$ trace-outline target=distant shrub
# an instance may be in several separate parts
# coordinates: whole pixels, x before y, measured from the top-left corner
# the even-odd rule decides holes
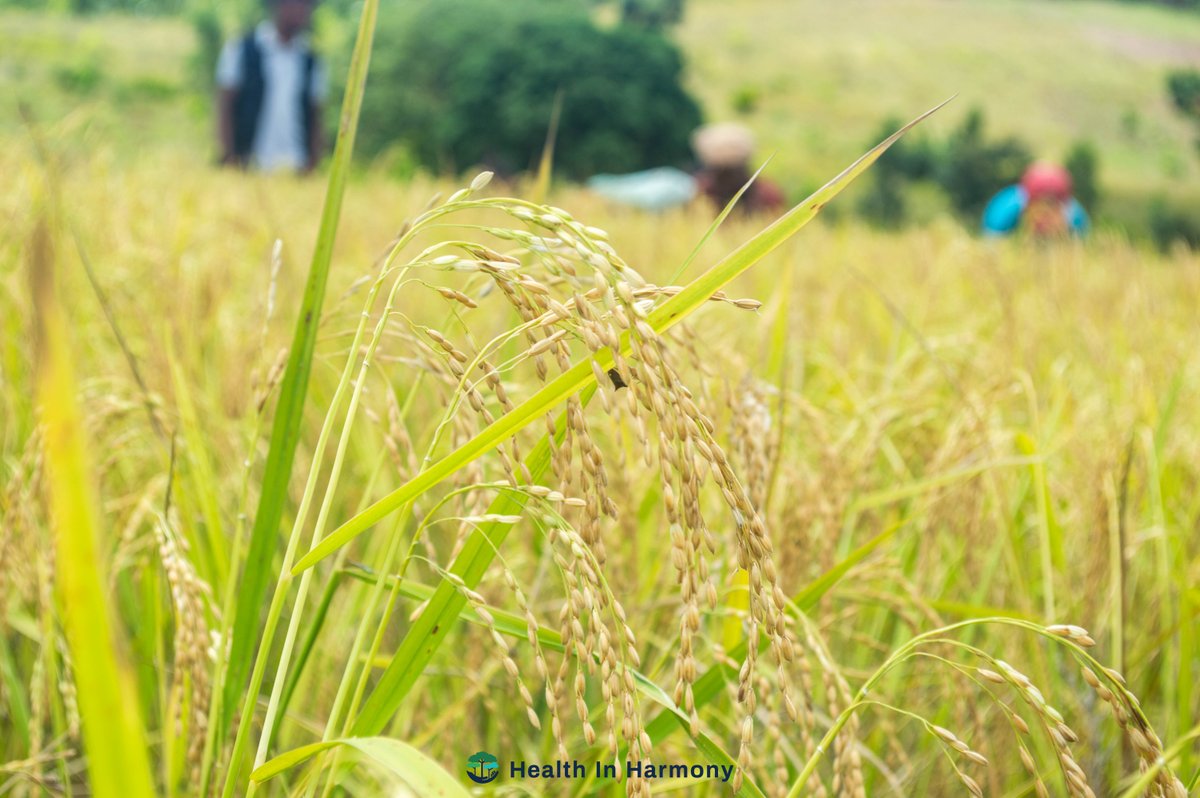
[[[622,22],[657,29],[676,24],[682,20],[684,0],[620,0]]]
[[[924,180],[933,176],[936,166],[936,155],[931,140],[925,136],[916,134],[901,139],[882,155],[871,170],[867,190],[858,203],[858,211],[865,219],[879,226],[893,228],[901,226],[909,218],[905,187],[909,181]],[[870,142],[871,146],[895,132],[904,124],[898,117],[888,117]]]
[[[103,72],[98,62],[92,57],[78,63],[58,67],[54,73],[55,82],[66,91],[78,94],[85,94],[93,91],[103,82]]]
[[[1194,69],[1177,69],[1168,74],[1167,81],[1167,88],[1171,99],[1177,110],[1190,117],[1200,119],[1200,70]]]
[[[172,80],[155,76],[144,76],[116,85],[116,98],[122,102],[159,102],[168,100],[179,95],[181,91],[180,85]]]
[[[905,138],[896,143],[873,167],[868,191],[860,201],[858,211],[868,220],[883,226],[898,226],[907,219],[906,185],[918,181],[931,181],[944,193],[952,208],[966,218],[977,219],[987,201],[998,190],[1019,180],[1023,171],[1033,161],[1029,148],[1016,137],[990,141],[985,134],[985,119],[980,109],[972,109],[961,125],[940,142],[924,137]],[[902,121],[889,117],[872,141],[877,142],[899,128]]]
[[[1200,123],[1200,70],[1194,69],[1179,69],[1171,72],[1167,78],[1167,89],[1173,104],[1180,113]],[[1196,142],[1197,149],[1200,150],[1200,137]]]
[[[1099,161],[1098,151],[1092,143],[1087,141],[1080,141],[1072,145],[1064,160],[1064,166],[1071,175],[1074,187],[1074,197],[1088,210],[1093,212],[1100,204],[1100,191],[1098,183]]]
[[[1120,119],[1120,124],[1122,135],[1129,140],[1137,140],[1140,136],[1142,123],[1141,116],[1137,109],[1132,107],[1127,107],[1122,113]]]
[[[743,115],[748,115],[754,112],[758,107],[762,97],[762,92],[758,87],[750,85],[742,85],[735,90],[731,98],[731,105],[736,114]]]
[[[189,67],[198,85],[211,90],[215,84],[215,70],[224,40],[223,28],[220,17],[214,9],[207,8],[192,12],[190,19],[196,45],[191,57]]]
[[[519,0],[501,3],[486,0],[449,0],[419,3],[408,15],[381,23],[362,114],[359,140],[364,153],[374,155],[401,141],[421,164],[437,171],[457,171],[482,162],[505,173],[522,170],[534,163],[543,146],[558,93],[563,95],[555,154],[556,171],[577,178],[600,172],[626,172],[654,166],[685,163],[690,157],[689,134],[700,122],[699,108],[681,86],[682,61],[675,47],[659,35],[627,26],[599,30],[578,6]]]
[[[857,210],[862,217],[876,226],[893,229],[902,226],[908,219],[908,211],[903,179],[889,173],[878,173],[872,177],[865,192],[858,203]]]
[[[1148,221],[1151,234],[1158,245],[1165,249],[1177,242],[1181,242],[1193,247],[1200,247],[1200,216],[1193,210],[1189,211],[1173,206],[1161,195],[1151,201],[1148,213]]]
[[[977,217],[991,196],[1004,186],[1017,182],[1033,157],[1028,147],[1018,139],[1011,137],[989,142],[984,135],[985,117],[979,108],[970,111],[960,126],[950,134],[938,159],[935,176],[954,207],[966,217]]]

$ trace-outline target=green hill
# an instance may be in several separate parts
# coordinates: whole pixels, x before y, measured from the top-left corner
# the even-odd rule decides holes
[[[990,132],[1020,135],[1041,157],[1060,158],[1074,139],[1090,138],[1100,150],[1103,182],[1116,191],[1184,191],[1200,177],[1200,152],[1192,145],[1198,133],[1173,111],[1165,94],[1164,75],[1177,65],[1200,66],[1200,14],[1126,3],[1061,0],[843,0],[834,3],[823,0],[690,0],[679,36],[688,53],[692,88],[702,99],[710,118],[741,117],[759,133],[763,154],[777,153],[771,169],[785,179],[811,185],[857,155],[887,115],[910,117],[952,95],[959,96],[929,127],[943,131],[958,123],[971,105],[985,109]],[[738,103],[755,106],[749,113],[737,114]]]
[[[676,35],[687,53],[691,84],[711,119],[741,118],[759,133],[762,155],[776,153],[770,171],[794,193],[813,187],[861,152],[887,116],[909,117],[956,93],[958,99],[927,126],[934,133],[954,127],[972,105],[985,109],[990,134],[1017,134],[1041,157],[1060,158],[1073,140],[1091,139],[1101,152],[1101,182],[1115,205],[1136,205],[1158,192],[1193,199],[1200,193],[1200,153],[1194,144],[1198,131],[1172,111],[1164,89],[1164,75],[1174,65],[1200,65],[1200,15],[1156,6],[1084,0],[691,0]],[[91,144],[113,142],[119,152],[142,152],[147,140],[209,153],[208,93],[193,63],[194,36],[187,21],[114,15],[80,18],[25,11],[0,10],[0,95],[26,97],[42,119],[62,119],[88,132]],[[20,133],[15,103],[0,105],[0,135]],[[326,29],[323,38],[336,39],[338,32]]]

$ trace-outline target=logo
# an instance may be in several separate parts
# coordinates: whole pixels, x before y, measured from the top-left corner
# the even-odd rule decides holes
[[[481,784],[489,783],[496,779],[499,774],[499,766],[497,758],[490,753],[481,751],[470,756],[467,760],[467,774],[472,781]]]

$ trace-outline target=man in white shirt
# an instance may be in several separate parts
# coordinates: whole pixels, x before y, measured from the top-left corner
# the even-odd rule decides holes
[[[218,105],[218,137],[222,163],[269,171],[286,170],[306,173],[318,164],[323,146],[320,121],[320,108],[328,90],[323,66],[311,49],[305,32],[310,24],[314,0],[267,0],[272,16],[242,38],[228,42],[222,52],[217,65]]]

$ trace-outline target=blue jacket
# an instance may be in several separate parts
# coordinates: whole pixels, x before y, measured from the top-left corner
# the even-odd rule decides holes
[[[1021,217],[1029,202],[1028,194],[1018,183],[1005,188],[995,194],[988,203],[983,213],[982,224],[985,235],[997,236],[1009,234],[1019,225]],[[1068,229],[1075,235],[1081,235],[1087,231],[1089,226],[1089,219],[1083,207],[1072,197],[1065,204],[1063,210]]]

